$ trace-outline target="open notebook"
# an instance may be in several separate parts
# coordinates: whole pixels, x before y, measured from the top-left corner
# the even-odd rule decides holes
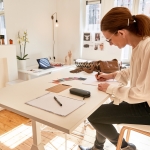
[[[65,116],[66,116],[84,104],[85,104],[85,101],[77,100],[70,98],[58,95],[54,93],[48,93],[44,95],[35,99],[31,100],[25,103],[27,104],[34,107],[50,112],[58,115]],[[54,96],[58,98],[57,99],[61,102],[62,106],[61,106],[55,101]]]

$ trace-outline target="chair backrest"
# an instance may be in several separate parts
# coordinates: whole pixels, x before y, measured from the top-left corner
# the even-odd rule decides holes
[[[16,54],[17,56],[16,51],[16,46],[14,45],[0,45],[0,58],[7,58],[7,62],[8,76],[8,80],[9,82],[14,80],[18,79],[18,74],[17,63]]]
[[[6,87],[5,86],[8,81],[8,69],[7,62],[7,58],[0,58],[0,88]]]

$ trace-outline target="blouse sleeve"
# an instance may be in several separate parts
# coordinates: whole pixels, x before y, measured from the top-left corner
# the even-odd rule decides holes
[[[139,103],[147,101],[150,101],[150,46],[148,46],[146,50],[144,50],[142,55],[143,55],[142,59],[139,61],[142,62],[138,65],[141,65],[140,68],[136,82],[132,87],[123,86],[123,85],[118,86],[116,85],[109,85],[106,92],[107,93],[112,94],[110,95],[114,97],[114,104],[118,104],[123,101],[125,101],[129,103]],[[129,70],[124,70],[117,74],[116,79],[117,79],[124,82],[125,84],[125,79],[126,77],[129,78]]]
[[[117,79],[117,81],[122,83],[123,85],[127,85],[129,80],[130,74],[130,69],[128,68],[126,69],[124,69],[118,72],[115,78],[116,81]]]

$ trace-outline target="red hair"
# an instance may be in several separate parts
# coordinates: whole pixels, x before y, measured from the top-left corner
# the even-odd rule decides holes
[[[108,31],[112,33],[114,33],[119,30],[124,29],[125,29],[138,36],[144,37],[146,36],[150,36],[150,18],[145,15],[141,14],[137,15],[132,15],[128,9],[124,7],[117,7],[113,8],[102,18],[101,23],[101,31]]]

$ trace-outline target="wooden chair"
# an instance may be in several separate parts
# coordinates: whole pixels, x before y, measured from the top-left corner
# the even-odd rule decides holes
[[[150,125],[144,125],[130,124],[121,124],[119,125],[123,126],[120,132],[120,134],[117,145],[116,150],[120,150],[121,149],[122,141],[124,134],[125,131],[127,130],[126,140],[128,143],[130,135],[130,131],[134,131],[140,133],[144,135],[150,136]]]

